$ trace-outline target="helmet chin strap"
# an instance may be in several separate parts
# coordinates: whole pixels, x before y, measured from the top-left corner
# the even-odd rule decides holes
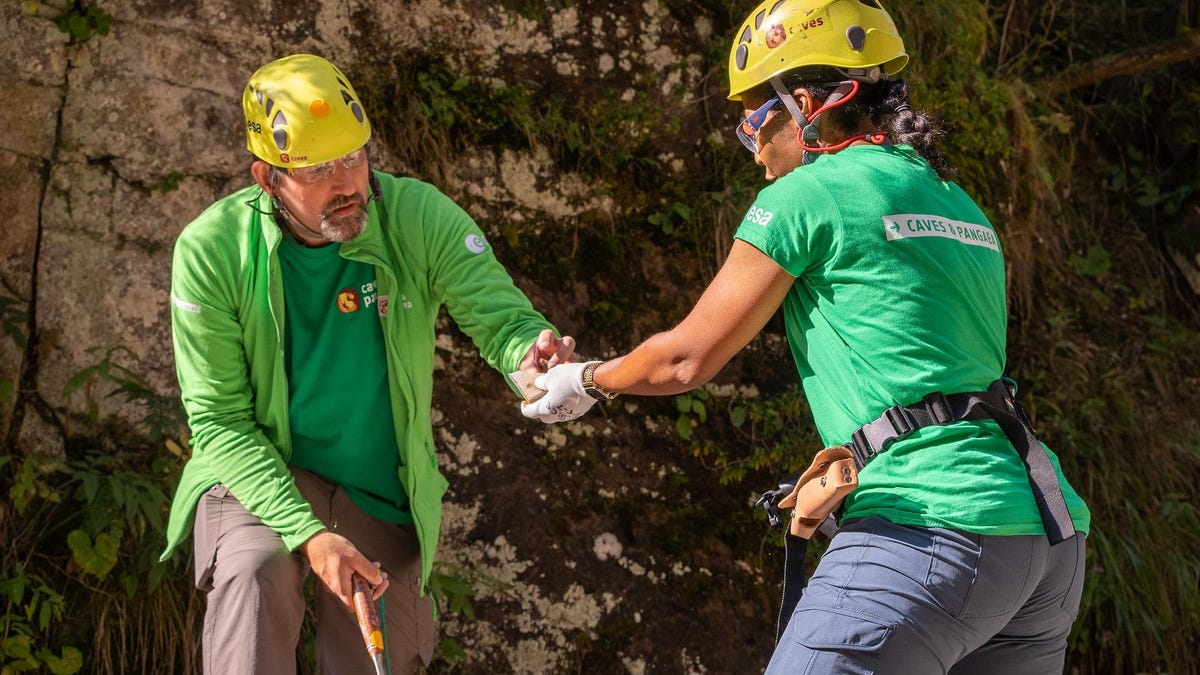
[[[886,142],[886,133],[877,131],[851,136],[838,144],[824,147],[817,145],[820,136],[819,129],[819,118],[824,112],[847,103],[859,92],[860,84],[858,80],[852,79],[841,82],[837,88],[813,114],[811,119],[805,116],[791,93],[787,90],[780,77],[771,77],[770,82],[779,97],[796,121],[799,128],[798,140],[803,151],[802,163],[807,164],[814,160],[814,153],[832,153],[840,150],[859,140],[865,140],[878,146]]]
[[[323,233],[315,231],[305,225],[297,218],[293,215],[290,211],[276,195],[270,194],[272,204],[274,211],[282,217],[283,223],[286,228],[292,230],[292,235],[298,235],[303,233],[296,232],[294,228],[297,227],[309,236],[327,242],[332,241],[325,237]]]
[[[792,94],[784,85],[782,79],[778,76],[770,77],[769,81],[778,96],[788,110],[801,128],[805,128],[809,125],[809,121],[795,100]]]

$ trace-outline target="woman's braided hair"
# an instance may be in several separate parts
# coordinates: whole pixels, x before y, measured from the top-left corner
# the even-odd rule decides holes
[[[862,118],[869,118],[875,127],[886,132],[892,142],[910,146],[927,161],[943,181],[953,180],[958,172],[944,156],[937,145],[945,131],[934,117],[924,112],[912,109],[907,84],[903,79],[882,81],[872,84],[862,83],[857,95],[847,103],[823,113],[838,129],[851,130],[859,128]],[[845,78],[839,73],[821,69],[825,72],[795,71],[783,80],[790,92],[802,86],[821,102],[827,100]]]

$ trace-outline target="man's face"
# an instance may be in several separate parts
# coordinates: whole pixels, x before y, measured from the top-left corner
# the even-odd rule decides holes
[[[317,166],[297,169],[290,173],[280,170],[273,192],[292,216],[308,229],[320,233],[327,241],[346,242],[361,234],[366,225],[369,171],[365,147],[345,156]],[[295,233],[304,239],[314,239],[303,231]]]
[[[759,128],[756,138],[758,150],[755,154],[755,162],[765,168],[765,176],[768,181],[773,181],[800,166],[803,161],[803,150],[799,142],[796,122],[786,108],[780,105],[777,109],[773,109]],[[764,96],[747,93],[742,95],[741,101],[744,108],[744,116],[750,116],[769,99]]]

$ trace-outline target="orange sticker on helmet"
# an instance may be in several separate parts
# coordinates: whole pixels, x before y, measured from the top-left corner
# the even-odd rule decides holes
[[[339,292],[336,299],[337,308],[343,313],[350,313],[356,311],[360,308],[359,298],[354,289],[347,288]]]
[[[771,49],[775,48],[784,43],[787,39],[787,35],[786,30],[782,24],[775,24],[768,29],[765,38],[766,46]]]
[[[330,113],[330,106],[324,99],[316,99],[310,104],[309,109],[311,115],[316,119],[321,119],[327,117]]]

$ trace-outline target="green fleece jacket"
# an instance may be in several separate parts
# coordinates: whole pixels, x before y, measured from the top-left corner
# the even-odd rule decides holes
[[[192,436],[192,455],[185,467],[171,507],[164,561],[191,530],[197,499],[214,484],[223,483],[247,509],[280,534],[291,551],[323,528],[296,488],[286,464],[291,453],[288,413],[288,385],[283,357],[284,296],[277,250],[283,234],[270,215],[271,203],[254,185],[216,202],[183,230],[174,249],[171,293],[173,338],[177,374]],[[434,560],[447,481],[439,472],[430,417],[435,353],[435,323],[443,303],[462,331],[471,337],[485,361],[505,374],[515,369],[542,329],[553,328],[531,305],[495,257],[481,231],[468,214],[430,184],[377,172],[382,199],[369,201],[366,231],[340,248],[341,256],[374,265],[399,459],[399,481],[407,493],[421,550],[423,591]]]

